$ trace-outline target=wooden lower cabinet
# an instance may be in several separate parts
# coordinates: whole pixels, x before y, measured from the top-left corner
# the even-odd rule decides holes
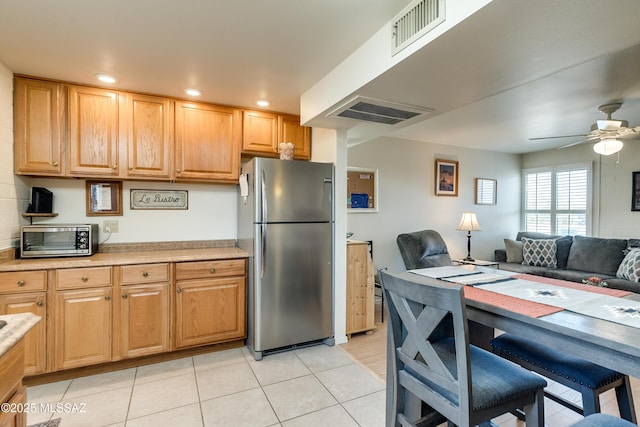
[[[375,304],[374,273],[367,242],[350,241],[347,245],[347,301],[346,324],[346,332],[349,337],[353,333],[370,330],[375,328],[375,322],[374,318]]]
[[[0,402],[2,405],[9,404],[9,408],[17,408],[23,406],[26,402],[26,389],[23,385],[23,372],[19,369],[24,363],[24,339],[20,339],[0,357]],[[0,427],[26,427],[26,413],[21,411],[3,411],[0,411]]]
[[[36,324],[24,337],[25,347],[25,353],[24,357],[25,365],[24,375],[31,375],[44,373],[46,369],[46,352],[47,348],[46,329],[47,308],[46,305],[46,292],[0,296],[0,315],[16,314],[30,312],[40,317],[41,321]]]
[[[27,424],[27,413],[18,411],[12,412],[0,412],[0,427],[25,427]],[[6,402],[10,405],[9,408],[18,408],[22,407],[27,403],[26,396],[26,387],[21,387],[13,396],[10,400]]]
[[[169,283],[154,284],[123,286],[121,291],[120,312],[121,356],[124,358],[141,356],[169,351],[169,326],[170,322],[169,299]]]
[[[111,361],[112,306],[111,297],[112,292],[111,288],[95,288],[90,289],[67,291],[57,291],[55,297],[55,322],[54,337],[55,369],[60,370]]]

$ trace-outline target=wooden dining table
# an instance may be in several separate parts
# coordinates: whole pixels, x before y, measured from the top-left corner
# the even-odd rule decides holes
[[[559,310],[553,313],[536,317],[512,310],[509,306],[502,306],[469,296],[465,292],[469,324],[470,340],[473,344],[490,350],[489,342],[494,336],[496,330],[513,333],[517,335],[554,348],[562,349],[562,351],[633,377],[640,378],[640,328],[593,317],[567,310]],[[406,272],[408,280],[439,280]],[[623,298],[640,302],[640,295],[632,293]],[[481,270],[487,267],[474,267]]]

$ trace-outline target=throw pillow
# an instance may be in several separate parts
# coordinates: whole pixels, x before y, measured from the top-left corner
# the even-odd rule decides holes
[[[523,246],[523,265],[547,267],[555,268],[557,265],[556,254],[557,248],[555,239],[534,239],[522,238]]]
[[[571,246],[573,241],[573,236],[564,236],[556,239],[557,253],[556,251],[557,267],[559,268],[566,269]]]
[[[627,247],[627,239],[603,238],[587,237],[575,235],[571,246],[567,263],[567,269],[572,270],[576,270],[593,273],[597,275],[615,276],[620,264],[625,256],[624,251]]]
[[[619,278],[629,280],[636,282],[640,282],[640,248],[635,248],[630,250],[621,263],[617,271],[616,277]]]
[[[507,262],[512,263],[523,263],[523,244],[521,241],[517,241],[509,239],[504,239],[505,246],[506,252]]]

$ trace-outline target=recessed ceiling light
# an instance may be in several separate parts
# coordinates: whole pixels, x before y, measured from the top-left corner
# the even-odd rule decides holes
[[[96,78],[101,81],[105,83],[115,83],[116,81],[117,80],[113,77],[105,74],[96,74]]]
[[[259,100],[255,103],[259,106],[262,107],[266,107],[270,105],[269,101],[265,100]]]
[[[185,89],[185,93],[190,96],[199,96],[201,95],[201,91],[197,89],[189,88],[187,89]]]

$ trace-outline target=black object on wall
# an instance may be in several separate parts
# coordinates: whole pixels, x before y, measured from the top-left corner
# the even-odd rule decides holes
[[[53,193],[49,190],[45,188],[41,187],[32,187],[32,196],[31,203],[27,211],[30,213],[53,213]]]

